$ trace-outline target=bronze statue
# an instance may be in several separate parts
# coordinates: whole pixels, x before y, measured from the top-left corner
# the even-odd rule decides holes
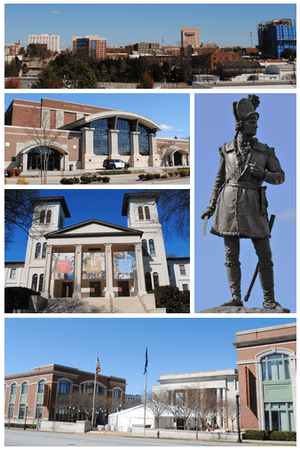
[[[251,95],[231,104],[236,124],[236,134],[232,142],[226,143],[219,148],[220,156],[220,162],[210,199],[210,203],[201,218],[206,220],[214,214],[211,233],[223,237],[225,246],[227,274],[232,297],[231,301],[221,304],[221,306],[244,306],[241,297],[241,274],[239,256],[240,255],[240,238],[250,238],[253,242],[258,259],[258,271],[264,298],[263,305],[265,309],[275,310],[280,313],[291,311],[283,307],[274,299],[274,281],[272,255],[270,245],[270,233],[268,221],[267,204],[263,182],[278,185],[284,183],[285,175],[275,154],[274,148],[270,148],[267,144],[262,144],[255,138],[259,116],[256,110],[260,102],[256,95]]]

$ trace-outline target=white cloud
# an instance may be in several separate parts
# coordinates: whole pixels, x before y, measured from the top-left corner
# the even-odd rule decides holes
[[[283,212],[279,213],[276,214],[277,217],[283,220],[288,221],[294,222],[296,219],[296,210],[293,208],[289,208]]]
[[[173,130],[173,126],[164,125],[160,125],[163,131],[171,131]]]
[[[55,11],[51,11],[50,14],[62,14],[59,12]]]
[[[24,24],[26,24],[28,22],[16,21],[15,22],[15,23]]]

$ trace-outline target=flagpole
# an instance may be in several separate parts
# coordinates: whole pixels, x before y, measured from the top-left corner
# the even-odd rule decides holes
[[[144,399],[144,435],[145,435],[146,417],[146,405],[147,387],[147,373],[148,355],[148,341],[146,341],[146,350],[145,367],[144,373],[145,375],[145,382]]]
[[[98,350],[97,352],[96,365],[95,376],[94,385],[93,400],[92,417],[92,429],[94,426],[94,420],[95,406],[95,402],[96,388],[96,384],[97,370],[98,354]]]

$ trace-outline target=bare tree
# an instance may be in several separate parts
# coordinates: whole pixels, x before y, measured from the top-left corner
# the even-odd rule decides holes
[[[231,431],[234,431],[234,423],[236,420],[236,400],[232,398],[228,398],[230,399],[226,399],[222,400],[221,407],[225,425],[226,428],[229,428],[229,420],[231,423]]]
[[[176,423],[176,428],[178,428],[178,422],[180,418],[183,422],[183,426],[184,430],[188,419],[191,415],[194,409],[194,405],[193,398],[191,394],[193,390],[189,389],[183,389],[170,392],[170,397],[168,409],[173,416]]]
[[[195,420],[196,424],[201,424],[201,428],[203,431],[208,420],[212,420],[218,412],[218,405],[215,391],[208,389],[195,389],[193,393],[193,408],[195,416]]]
[[[155,428],[159,428],[159,420],[162,415],[168,411],[169,403],[169,391],[162,389],[158,390],[147,393],[147,399],[146,403],[148,407],[152,412],[154,416],[155,420]]]
[[[35,149],[38,153],[40,161],[41,184],[47,184],[47,173],[50,155],[53,154],[53,146],[58,143],[64,131],[56,128],[56,119],[50,115],[50,111],[43,111],[42,107],[40,108],[33,108],[32,117],[23,130],[27,138],[30,137],[35,145]]]
[[[66,420],[71,422],[75,421],[78,414],[79,406],[79,394],[78,390],[68,394],[59,394],[55,402],[54,406],[56,413]]]
[[[28,234],[28,231],[32,223],[33,210],[34,210],[33,200],[34,200],[40,197],[40,191],[32,189],[5,189],[5,243],[7,247],[12,243],[14,239],[13,234],[15,227],[19,227]]]

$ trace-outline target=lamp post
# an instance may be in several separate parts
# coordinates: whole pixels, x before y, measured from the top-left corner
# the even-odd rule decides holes
[[[237,442],[240,443],[242,443],[240,429],[240,410],[239,399],[240,393],[238,389],[235,391],[236,399],[236,410],[237,422],[238,434],[238,438]]]
[[[25,409],[25,415],[24,426],[24,430],[26,430],[26,421],[27,415],[28,405],[26,402]]]

